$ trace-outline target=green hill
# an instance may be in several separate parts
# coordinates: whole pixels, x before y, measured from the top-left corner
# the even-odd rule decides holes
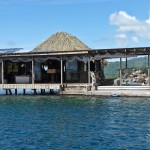
[[[133,68],[137,70],[139,70],[139,69],[144,71],[147,70],[148,66],[148,62],[147,55],[146,57],[142,57],[132,58],[133,59],[129,58],[128,59],[127,64],[127,68]],[[104,71],[106,79],[107,78],[117,78],[118,76],[118,70],[120,67],[120,61],[118,60],[119,61],[109,62],[109,60],[107,66],[104,67]],[[126,61],[124,61],[126,60],[122,61],[122,68],[126,68]]]

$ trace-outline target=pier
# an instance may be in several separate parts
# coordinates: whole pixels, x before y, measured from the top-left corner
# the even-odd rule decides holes
[[[12,90],[14,90],[14,94],[16,95],[18,94],[18,90],[24,90],[22,91],[23,95],[26,95],[26,90],[28,90],[29,89],[34,91],[34,95],[37,95],[37,90],[40,90],[41,91],[41,95],[44,95],[45,94],[45,90],[49,90],[49,93],[52,94],[54,90],[60,90],[60,86],[61,88],[60,84],[0,84],[0,89],[6,90],[6,95],[12,95]]]
[[[68,87],[64,89],[65,90],[61,92],[61,94],[68,95],[78,95],[95,96],[115,96],[117,97],[124,96],[131,97],[129,96],[136,97],[150,97],[150,86],[98,86],[97,89],[93,89],[91,85],[81,85],[81,84],[78,86],[72,85],[68,85]]]

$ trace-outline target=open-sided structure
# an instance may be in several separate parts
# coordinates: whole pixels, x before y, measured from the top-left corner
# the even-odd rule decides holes
[[[0,52],[0,88],[3,89],[60,89],[68,84],[83,85],[87,87],[107,86],[114,86],[114,83],[107,79],[104,74],[104,63],[106,59],[118,58],[120,61],[118,70],[119,72],[118,78],[119,82],[115,85],[119,86],[130,85],[126,83],[129,82],[123,78],[123,70],[128,68],[123,68],[122,63],[122,59],[126,59],[127,64],[127,58],[140,56],[144,55],[147,59],[147,69],[146,73],[147,79],[145,85],[150,86],[150,68],[149,64],[150,60],[150,47],[129,48],[99,49],[91,49],[76,38],[66,33],[57,33],[43,43],[41,44],[32,51],[28,52],[16,52],[21,49],[1,49]],[[63,45],[62,43],[58,46],[61,37],[63,40]],[[130,84],[131,83],[136,81],[130,80]],[[90,90],[90,88],[87,89]]]

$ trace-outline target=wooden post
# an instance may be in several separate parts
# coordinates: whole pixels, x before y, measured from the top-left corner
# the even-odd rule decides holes
[[[50,94],[54,94],[54,90],[52,89],[50,89]]]
[[[12,93],[11,89],[8,89],[10,94],[11,96],[12,94]]]
[[[63,85],[63,74],[64,70],[63,65],[63,57],[61,55],[61,85]]]
[[[23,90],[23,95],[27,94],[26,93],[26,90],[24,88]]]
[[[122,79],[122,58],[120,58],[120,64],[119,75],[120,81],[120,85],[121,87]]]
[[[148,53],[148,84],[150,87],[150,63],[149,65],[150,61],[150,57]]]
[[[33,89],[34,93],[34,95],[37,95],[37,93],[36,89]]]
[[[15,89],[15,95],[17,95],[17,89]]]
[[[41,89],[41,95],[45,95],[45,89]]]
[[[127,56],[126,59],[126,68],[128,68]]]
[[[6,88],[6,95],[8,95],[8,90]]]
[[[2,84],[4,84],[4,62],[2,58],[2,65],[1,69],[2,75]]]
[[[34,84],[35,75],[34,70],[34,59],[32,57],[32,84]]]
[[[90,59],[88,59],[88,83],[90,86]]]

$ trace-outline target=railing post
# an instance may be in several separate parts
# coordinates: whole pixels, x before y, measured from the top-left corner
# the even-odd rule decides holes
[[[34,70],[34,58],[32,58],[32,84],[34,84],[35,75]]]
[[[90,86],[90,58],[88,58],[88,83]]]
[[[63,65],[63,56],[61,56],[61,85],[63,85],[63,68],[64,70]]]
[[[2,58],[2,62],[1,65],[3,66],[1,66],[2,78],[2,84],[4,84],[4,60]]]
[[[120,87],[122,83],[122,58],[120,58],[120,66],[119,73],[120,83]]]
[[[150,61],[150,57],[148,52],[148,84],[150,87],[150,63],[149,65]]]

